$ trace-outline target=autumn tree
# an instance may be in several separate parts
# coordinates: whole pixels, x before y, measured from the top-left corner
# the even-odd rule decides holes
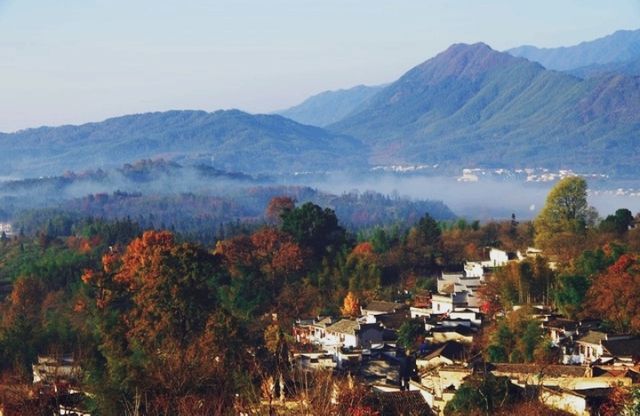
[[[274,196],[269,202],[267,207],[265,211],[265,217],[269,224],[279,225],[282,221],[282,217],[285,213],[289,212],[295,208],[295,201],[293,198],[286,196]]]
[[[41,315],[41,305],[45,297],[44,287],[40,280],[32,277],[22,277],[15,281],[10,295],[0,311],[0,355],[2,366],[12,366],[16,372],[26,376],[37,355],[43,333],[43,327]]]
[[[224,298],[233,304],[232,309],[246,316],[250,316],[254,313],[279,310],[288,319],[297,317],[290,314],[300,310],[300,301],[292,302],[293,297],[289,290],[294,287],[300,289],[302,293],[308,293],[301,283],[300,279],[304,266],[303,250],[293,239],[290,235],[274,228],[265,227],[248,236],[244,235],[218,242],[215,251],[222,259],[224,264],[233,278],[230,287],[224,292]],[[309,299],[299,299],[303,304]]]
[[[355,317],[360,314],[360,307],[359,300],[353,292],[348,292],[347,296],[345,297],[341,311],[344,316]]]
[[[618,260],[603,273],[595,278],[587,294],[587,313],[605,318],[617,331],[640,333],[640,296],[640,262],[636,256],[626,254],[621,256]]]
[[[368,242],[364,242],[355,246],[351,253],[347,256],[345,267],[349,277],[349,290],[361,294],[365,294],[374,295],[381,285],[381,279],[382,273],[378,256],[374,251],[372,245]]]
[[[291,376],[291,363],[289,349],[289,344],[283,331],[277,324],[271,324],[265,329],[264,334],[265,347],[267,352],[267,357],[262,361],[262,366],[267,376],[265,389],[267,397],[271,401],[276,398],[284,402],[287,392],[287,385]]]
[[[537,303],[547,303],[555,277],[554,273],[550,270],[544,258],[540,257],[533,259],[529,259],[519,262],[510,263],[497,270],[495,274],[487,282],[488,287],[483,289],[482,293],[486,301],[494,301],[499,300],[505,310],[509,310],[514,305]],[[489,299],[485,298],[488,295],[493,297]]]
[[[144,388],[150,406],[160,408],[159,414],[177,414],[177,405],[187,396],[206,397],[218,396],[220,401],[232,399],[229,368],[243,349],[232,344],[242,339],[235,333],[239,324],[222,310],[216,308],[218,301],[216,292],[225,279],[216,257],[199,247],[186,243],[178,244],[170,232],[147,231],[129,244],[123,254],[108,252],[103,258],[103,270],[86,272],[82,279],[93,291],[97,301],[96,318],[101,336],[100,349],[106,357],[108,385],[130,399],[136,390]]]

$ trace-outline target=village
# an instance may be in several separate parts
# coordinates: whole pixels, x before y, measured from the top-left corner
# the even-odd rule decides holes
[[[414,296],[412,303],[375,300],[359,307],[358,316],[322,316],[297,320],[291,334],[295,342],[289,358],[291,366],[309,374],[319,372],[351,377],[365,384],[370,391],[382,400],[394,404],[395,414],[410,415],[444,415],[447,404],[469,377],[507,377],[513,387],[527,393],[546,406],[577,416],[592,416],[614,388],[634,386],[640,383],[640,337],[601,330],[599,320],[582,321],[567,319],[546,305],[534,305],[532,311],[544,333],[561,353],[557,363],[542,365],[527,363],[488,362],[477,348],[478,339],[487,323],[478,291],[494,271],[511,263],[542,256],[542,250],[529,248],[523,253],[507,252],[497,248],[488,248],[489,259],[465,263],[460,270],[447,269],[437,278],[437,292]],[[67,355],[54,356],[40,356],[32,366],[34,385],[43,397],[55,397],[54,415],[91,416],[82,401],[87,393],[82,391],[83,370],[74,357]],[[408,322],[419,322],[425,335],[416,349],[403,348],[397,341],[400,328]],[[288,400],[282,391],[282,404]]]
[[[465,263],[463,269],[443,271],[437,282],[438,291],[425,297],[416,297],[412,304],[383,301],[373,301],[360,307],[359,316],[351,318],[325,316],[298,320],[293,330],[296,342],[310,351],[295,353],[294,358],[298,366],[308,369],[328,369],[343,373],[347,372],[365,381],[373,391],[395,397],[394,401],[405,404],[408,409],[426,409],[442,416],[446,406],[466,379],[475,374],[491,374],[497,377],[507,377],[515,387],[524,390],[534,389],[537,399],[549,407],[578,416],[592,415],[614,388],[640,383],[640,337],[603,331],[598,320],[580,321],[567,319],[546,305],[534,305],[533,312],[545,334],[561,352],[559,362],[542,366],[528,363],[488,363],[474,345],[486,322],[478,290],[493,271],[510,263],[542,255],[542,251],[531,247],[524,253],[511,253],[491,247],[488,260]],[[418,318],[426,334],[422,343],[416,351],[407,351],[396,343],[401,324]]]

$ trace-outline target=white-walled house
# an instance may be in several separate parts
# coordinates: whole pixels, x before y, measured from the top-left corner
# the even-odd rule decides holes
[[[472,261],[468,261],[464,263],[464,271],[465,277],[470,278],[474,277],[479,278],[484,278],[484,267],[482,262]]]
[[[449,313],[449,319],[456,319],[467,320],[473,325],[471,326],[480,327],[482,324],[482,316],[477,309],[466,308],[462,309],[457,309]]]
[[[410,318],[412,319],[422,317],[430,317],[433,313],[432,309],[431,308],[411,307],[410,310]]]
[[[489,257],[490,258],[489,262],[483,262],[485,266],[492,267],[501,267],[506,265],[510,261],[515,260],[519,260],[517,253],[509,252],[500,249],[494,248],[490,248]]]
[[[383,343],[383,329],[378,323],[361,323],[355,320],[347,319],[343,319],[326,328],[326,335],[322,341],[322,345],[327,347],[348,348],[369,348],[373,344]]]
[[[325,316],[311,319],[299,320],[296,323],[294,327],[294,334],[296,341],[303,344],[308,343],[322,345],[325,337],[326,337],[326,329],[331,325],[337,321],[332,317]]]
[[[605,362],[620,361],[618,362],[633,364],[633,355],[640,356],[640,339],[629,335],[615,335],[604,332],[592,330],[576,341],[578,348],[579,363],[583,364],[592,363],[598,360]]]
[[[437,315],[442,314],[449,313],[459,308],[465,308],[468,306],[466,301],[467,295],[466,293],[453,293],[449,294],[432,294],[432,313]]]

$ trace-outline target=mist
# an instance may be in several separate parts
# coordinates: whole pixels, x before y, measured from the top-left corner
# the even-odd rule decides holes
[[[527,220],[536,217],[544,205],[548,193],[556,182],[528,182],[483,178],[477,182],[461,182],[454,177],[388,174],[378,174],[363,176],[334,173],[319,179],[312,180],[308,184],[321,190],[336,194],[355,190],[376,192],[419,200],[440,200],[450,207],[457,215],[468,219],[491,220],[509,219],[513,213],[520,219]],[[623,193],[610,184],[611,189],[604,188],[600,182],[597,190],[588,192],[588,201],[602,217],[613,213],[620,208],[627,208],[634,213],[640,212],[640,192],[630,189]]]
[[[166,195],[187,194],[227,197],[235,197],[246,202],[243,196],[248,195],[251,188],[296,186],[309,187],[328,194],[337,195],[348,193],[370,191],[396,198],[405,198],[415,201],[440,201],[447,205],[457,216],[480,221],[510,219],[513,213],[520,220],[529,220],[537,216],[555,182],[527,182],[515,179],[501,179],[493,177],[483,177],[476,182],[461,182],[454,177],[382,172],[339,172],[267,177],[253,177],[245,174],[227,172],[206,166],[182,166],[174,162],[148,161],[137,165],[127,165],[123,168],[106,171],[91,171],[78,174],[69,173],[64,176],[12,181],[0,180],[0,211],[4,211],[5,215],[32,208],[57,207],[68,201],[83,198],[90,194],[110,194],[117,191],[134,194],[153,195]],[[640,211],[640,192],[631,188],[617,189],[613,183],[594,183],[594,189],[589,191],[588,202],[597,209],[601,217],[605,217],[620,208],[629,208],[634,214]]]

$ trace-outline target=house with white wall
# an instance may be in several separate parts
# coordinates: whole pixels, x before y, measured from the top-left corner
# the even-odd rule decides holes
[[[432,295],[432,314],[438,315],[452,312],[456,309],[463,309],[468,306],[467,301],[467,292],[462,292],[460,293],[440,294],[440,293]]]
[[[326,335],[322,341],[322,345],[326,347],[343,348],[369,348],[373,344],[378,344],[383,342],[383,328],[377,323],[363,323],[350,319],[343,319],[326,328]]]

